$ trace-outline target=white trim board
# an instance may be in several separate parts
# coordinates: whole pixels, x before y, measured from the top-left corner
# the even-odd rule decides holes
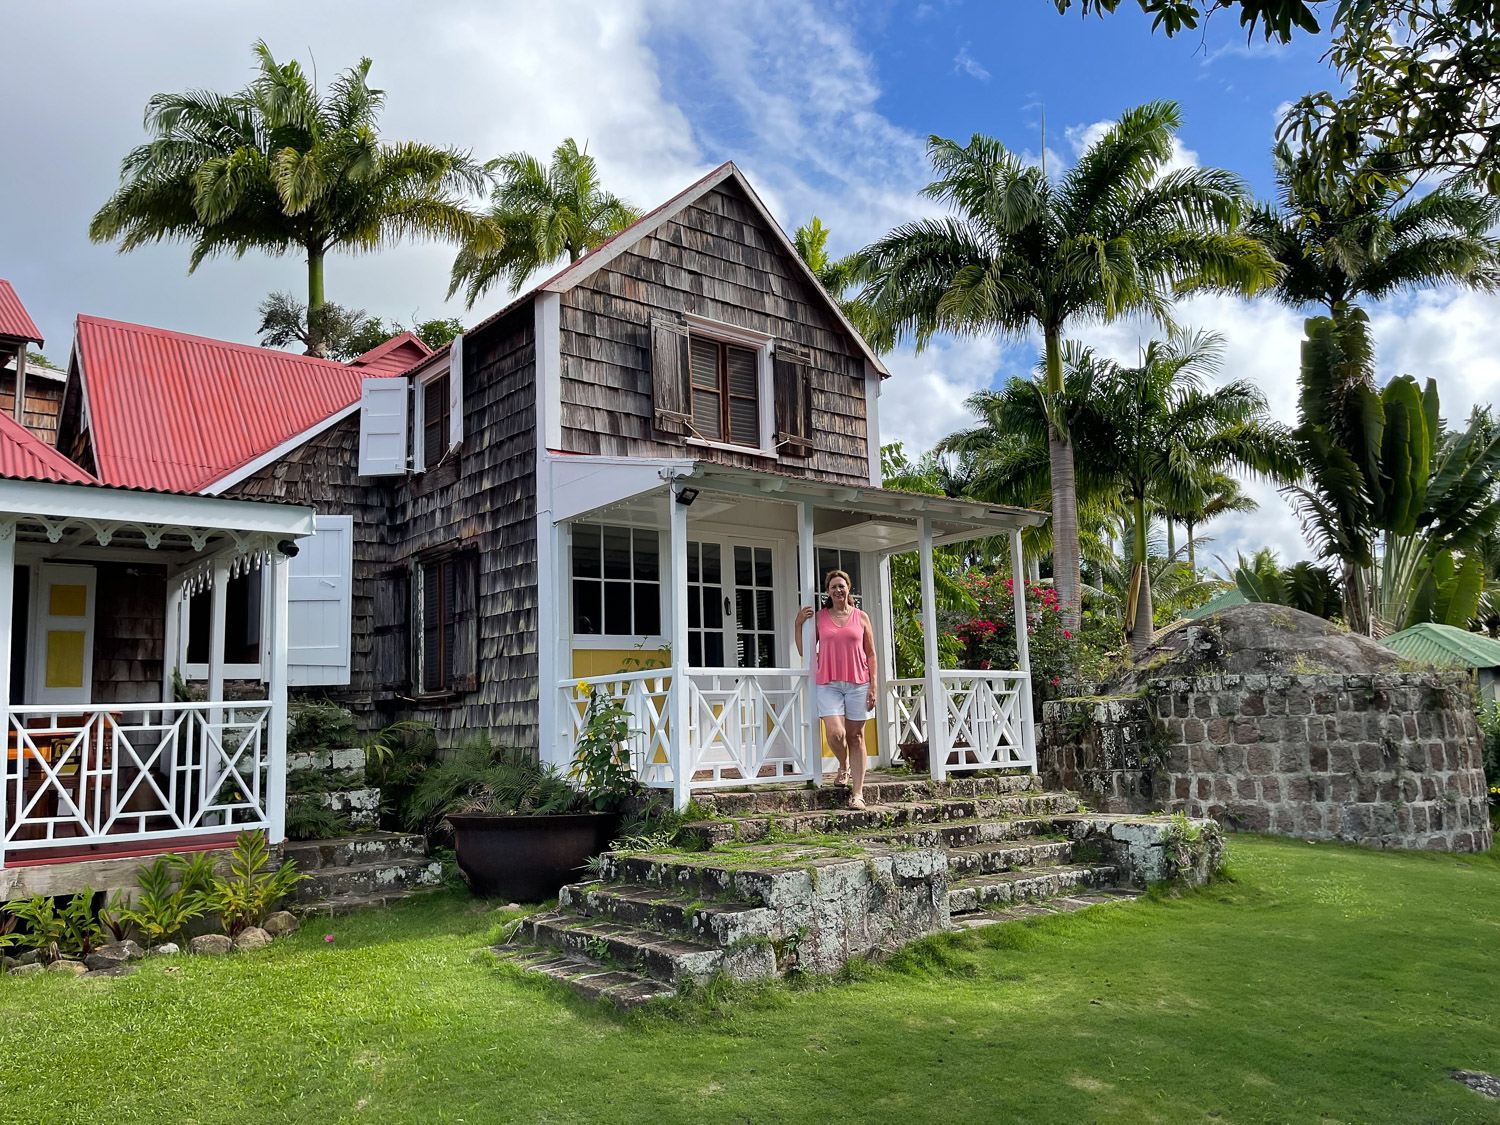
[[[266,452],[200,489],[201,494],[212,496],[217,495],[241,482],[358,411],[361,402],[357,400],[298,434],[288,439]]]

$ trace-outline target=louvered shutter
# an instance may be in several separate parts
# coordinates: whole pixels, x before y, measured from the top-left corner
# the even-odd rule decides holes
[[[405,377],[365,378],[361,385],[360,420],[359,475],[372,476],[403,474],[407,468],[407,423],[409,388]]]
[[[448,405],[450,414],[449,431],[449,448],[457,447],[463,440],[464,434],[463,402],[464,398],[464,337],[461,332],[451,340],[449,356],[449,392],[450,400]]]
[[[454,691],[472,691],[477,688],[478,674],[478,633],[479,629],[478,590],[479,551],[468,549],[454,555],[452,600],[453,604],[454,638],[453,642],[451,686]]]
[[[775,441],[780,454],[798,457],[808,457],[813,451],[812,401],[810,354],[806,349],[784,341],[776,341],[773,360],[774,378]]]
[[[350,678],[350,659],[353,551],[353,517],[345,515],[318,515],[315,519],[315,534],[300,541],[298,554],[289,560],[288,682],[291,686],[348,685]]]
[[[686,323],[654,315],[651,319],[651,362],[654,423],[657,429],[676,434],[687,433],[692,414],[688,331]]]
[[[378,690],[386,694],[408,694],[410,687],[410,659],[412,642],[409,625],[412,601],[410,567],[400,565],[378,575],[375,582],[373,644],[374,681]]]

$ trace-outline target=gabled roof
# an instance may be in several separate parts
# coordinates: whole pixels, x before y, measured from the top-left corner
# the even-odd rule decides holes
[[[432,349],[413,333],[407,330],[348,362],[348,366],[366,369],[366,374],[397,375],[407,370],[416,363],[432,354]]]
[[[25,309],[10,282],[0,278],[0,336],[35,343],[42,345],[44,341],[35,324]]]
[[[15,479],[93,484],[98,483],[93,476],[8,416],[0,412],[0,477]]]
[[[1500,666],[1500,641],[1453,626],[1429,622],[1415,625],[1382,639],[1382,644],[1408,659],[1448,667],[1490,668]]]
[[[655,231],[710,191],[729,181],[736,183],[773,233],[787,256],[848,335],[861,355],[884,377],[890,374],[880,357],[864,339],[797,252],[791,240],[734,163],[729,160],[581,258],[523,292],[496,312],[485,318],[467,332],[476,331],[498,320],[543,292],[565,293]]]
[[[332,361],[83,315],[77,318],[76,352],[98,479],[107,484],[175,491],[195,491],[357,404],[363,378],[378,372]]]

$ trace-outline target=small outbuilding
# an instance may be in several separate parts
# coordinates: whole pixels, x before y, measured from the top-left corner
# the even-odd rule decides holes
[[[1497,698],[1497,682],[1500,678],[1500,640],[1445,624],[1433,623],[1420,623],[1383,639],[1383,644],[1406,659],[1445,668],[1465,668],[1474,670],[1482,697],[1488,701]]]

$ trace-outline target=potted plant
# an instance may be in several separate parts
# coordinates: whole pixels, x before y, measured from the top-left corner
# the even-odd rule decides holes
[[[453,828],[457,864],[474,893],[528,903],[553,897],[592,857],[606,850],[622,824],[619,806],[635,789],[624,744],[631,731],[623,708],[597,693],[590,700],[571,770],[565,777],[524,750],[493,747],[486,738],[472,739],[460,745],[450,757],[427,769],[410,805],[410,816],[417,826],[444,821]]]

